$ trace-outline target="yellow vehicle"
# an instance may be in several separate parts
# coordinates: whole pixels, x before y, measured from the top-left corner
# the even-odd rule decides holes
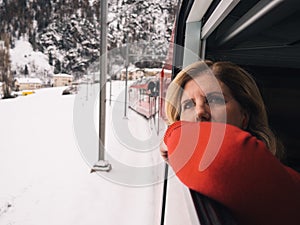
[[[36,93],[32,90],[27,90],[22,92],[22,96],[25,96]]]

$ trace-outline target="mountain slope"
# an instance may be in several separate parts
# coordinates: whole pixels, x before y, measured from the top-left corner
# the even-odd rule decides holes
[[[79,77],[85,73],[90,64],[96,61],[99,56],[100,32],[100,25],[99,21],[100,13],[100,0],[2,0],[0,3],[0,33],[9,33],[11,46],[13,50],[16,41],[22,38],[30,42],[34,51],[40,51],[48,57],[48,62],[54,73],[64,72],[72,74]],[[150,42],[156,43],[145,50],[144,55],[151,54],[154,48],[160,56],[159,60],[163,59],[166,54],[173,24],[175,11],[175,1],[169,0],[163,2],[156,0],[149,1],[111,0],[108,4],[108,50],[122,47],[126,42],[144,42],[146,46]],[[22,68],[18,68],[15,66],[14,74],[22,74]],[[31,67],[28,71],[32,71]]]

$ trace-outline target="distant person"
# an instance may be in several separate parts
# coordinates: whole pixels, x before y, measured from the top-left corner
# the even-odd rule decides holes
[[[300,174],[279,162],[282,155],[283,147],[269,128],[266,110],[259,90],[253,78],[244,70],[238,66],[229,62],[223,62],[199,61],[182,70],[171,83],[167,92],[166,108],[167,116],[170,125],[164,137],[164,143],[161,147],[161,153],[164,159],[168,161],[178,177],[186,186],[220,203],[229,209],[238,224],[265,225],[281,225],[286,224],[293,225],[300,224]]]

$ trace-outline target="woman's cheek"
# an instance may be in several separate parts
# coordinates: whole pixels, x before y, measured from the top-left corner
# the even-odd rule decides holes
[[[185,110],[185,111],[181,113],[180,118],[181,121],[185,121],[194,122],[196,121],[195,116],[195,112],[192,112],[192,110]]]
[[[211,108],[210,106],[211,120],[212,121],[214,122],[227,123],[227,118],[226,107],[222,106],[212,106]]]

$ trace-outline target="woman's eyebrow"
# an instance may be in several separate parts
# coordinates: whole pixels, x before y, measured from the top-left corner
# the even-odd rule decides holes
[[[227,96],[224,92],[220,91],[212,91],[214,92],[210,92],[206,94],[206,97],[209,97],[213,95],[219,95],[224,97],[228,97]]]
[[[182,101],[181,102],[180,104],[182,105],[183,104],[190,101],[194,101],[192,100],[194,99],[188,98]]]
[[[222,95],[223,95],[223,92],[221,91],[211,91],[213,92],[208,92],[207,95],[217,94]]]

